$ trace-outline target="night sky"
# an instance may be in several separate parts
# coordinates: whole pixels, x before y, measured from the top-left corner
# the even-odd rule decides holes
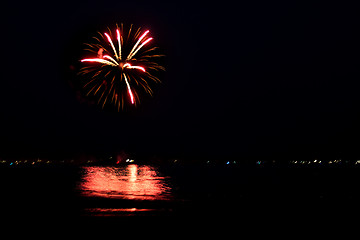
[[[104,154],[118,152],[122,150],[139,155],[190,159],[288,159],[321,157],[328,158],[360,158],[360,121],[359,14],[356,7],[344,3],[291,1],[209,1],[205,3],[189,1],[75,1],[5,1],[2,5],[2,69],[0,91],[0,158],[13,157],[70,157],[85,154]],[[81,100],[72,84],[71,66],[76,65],[81,56],[82,40],[117,23],[131,24],[150,30],[156,44],[165,55],[164,64],[167,70],[161,75],[162,84],[156,85],[154,97],[147,98],[135,109],[123,112],[103,111],[100,107]]]

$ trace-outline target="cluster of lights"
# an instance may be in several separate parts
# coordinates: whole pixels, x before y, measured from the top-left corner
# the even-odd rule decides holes
[[[226,164],[228,165],[232,164],[236,164],[236,161],[227,161]]]
[[[314,159],[316,160],[296,160],[289,162],[292,164],[299,164],[303,165],[310,164],[322,164],[327,162],[325,162],[320,160]]]
[[[313,160],[294,160],[290,161],[290,164],[295,165],[305,165],[303,166],[310,165],[342,165],[340,164],[349,165],[360,165],[360,160],[353,161],[337,159],[333,160],[321,160],[315,159]],[[0,164],[5,165],[13,166],[20,165],[24,165],[47,164],[51,164],[55,163],[54,161],[37,159],[38,160],[0,160]],[[67,163],[74,163],[74,160],[66,161],[68,160],[63,160],[61,161],[56,161],[56,163],[64,164]],[[237,162],[235,161],[226,161],[225,163],[226,165],[230,165],[237,164]],[[258,160],[257,162],[256,160],[256,165],[262,165],[267,163],[267,161],[262,161]],[[133,159],[129,159],[129,158],[124,161],[127,163],[133,163],[136,161]],[[96,162],[93,160],[87,160],[86,163],[91,163]],[[212,162],[208,160],[205,164],[211,164]],[[173,163],[177,163],[180,161],[176,160],[173,160]],[[270,163],[275,164],[275,161],[270,161]],[[108,158],[112,160],[112,157]]]
[[[317,159],[313,160],[296,160],[290,161],[291,164],[298,165],[335,165],[344,164],[348,165],[349,164],[353,164],[353,162],[348,160],[344,161],[340,159],[330,160],[320,160]],[[356,165],[360,164],[360,160],[356,160],[354,164]]]
[[[4,160],[0,160],[0,164],[2,165],[9,166],[26,166],[41,165],[60,164],[72,164],[76,161],[72,160],[63,160],[59,161],[47,160],[38,159],[34,160],[6,160],[2,159]],[[88,163],[93,162],[90,160],[86,162]]]
[[[237,164],[237,162],[235,161],[226,161],[225,164],[228,165]],[[207,159],[206,164],[211,164],[215,162],[211,162],[209,159],[208,161]],[[176,159],[174,162],[177,161]]]
[[[39,165],[58,164],[74,164],[78,163],[74,160],[61,160],[57,161],[47,160],[38,159],[34,160],[6,160],[2,159],[4,160],[0,160],[0,165],[16,166],[19,165],[19,166],[24,165]],[[97,162],[97,161],[93,159],[91,160],[81,161],[81,163],[91,164]],[[125,162],[128,163],[133,163],[136,161],[133,159],[126,159]],[[112,159],[112,157],[108,158],[111,159]]]
[[[0,163],[5,165],[10,165],[10,166],[26,164],[27,165],[44,164],[48,164],[53,163],[49,160],[44,160],[39,159],[35,160],[18,160],[14,161],[6,160],[1,160]]]
[[[332,160],[323,160],[316,159],[312,160],[293,160],[289,161],[290,166],[291,165],[306,166],[323,166],[327,165],[332,166],[330,165],[338,166],[342,166],[360,165],[360,160],[355,161],[338,159]],[[278,162],[281,166],[281,160],[280,162],[274,161],[276,160],[271,161],[263,160],[259,160],[254,163],[257,165],[274,165]]]

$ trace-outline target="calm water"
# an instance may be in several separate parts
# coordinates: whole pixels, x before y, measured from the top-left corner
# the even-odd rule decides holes
[[[15,218],[22,217],[42,216],[51,217],[62,216],[67,218],[82,217],[169,216],[202,216],[209,217],[216,216],[269,217],[278,215],[282,212],[291,217],[307,213],[310,217],[314,212],[320,216],[331,214],[335,211],[346,214],[354,213],[359,209],[360,195],[360,168],[270,168],[218,166],[169,166],[157,167],[149,165],[138,165],[132,164],[121,166],[105,166],[69,167],[50,166],[34,167],[6,167],[0,168],[1,205],[2,211]]]

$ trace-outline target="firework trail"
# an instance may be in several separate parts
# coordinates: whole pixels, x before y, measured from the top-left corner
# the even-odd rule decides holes
[[[83,77],[84,81],[83,88],[86,89],[86,96],[96,96],[98,99],[98,104],[102,104],[102,108],[107,103],[115,105],[118,111],[124,107],[124,102],[127,101],[134,105],[140,102],[138,92],[143,91],[151,95],[153,92],[150,86],[152,82],[161,82],[155,74],[161,70],[166,70],[156,62],[162,55],[156,54],[157,47],[149,47],[149,42],[154,39],[148,36],[149,30],[142,32],[140,28],[133,32],[132,26],[125,32],[122,24],[116,27],[115,34],[112,34],[110,29],[103,34],[99,32],[97,37],[93,37],[96,43],[86,43],[87,48],[85,50],[95,57],[80,59],[85,66],[81,68],[79,74]],[[115,38],[115,45],[113,40]]]

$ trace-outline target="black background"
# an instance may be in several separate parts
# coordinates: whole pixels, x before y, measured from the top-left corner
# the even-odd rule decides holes
[[[70,157],[83,154],[104,154],[125,151],[146,156],[159,156],[189,159],[220,159],[281,158],[285,159],[322,157],[327,158],[358,158],[360,108],[359,85],[359,20],[357,6],[344,3],[291,1],[227,1],[203,3],[192,1],[114,1],[6,1],[3,6],[2,25],[2,69],[0,89],[0,158],[13,157]],[[144,29],[149,29],[155,43],[166,56],[164,63],[167,70],[162,77],[162,84],[156,85],[154,97],[145,99],[136,109],[119,112],[104,111],[98,106],[82,101],[72,87],[70,69],[81,57],[81,43],[86,38],[117,23],[133,24]]]

